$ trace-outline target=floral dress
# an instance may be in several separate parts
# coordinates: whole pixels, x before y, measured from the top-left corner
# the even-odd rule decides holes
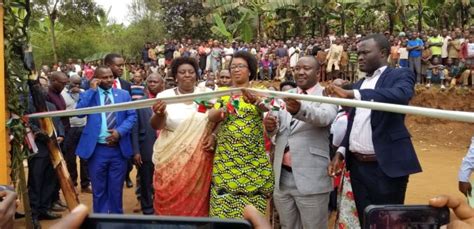
[[[217,146],[214,160],[211,190],[210,209],[210,217],[231,218],[242,218],[243,214],[243,210],[246,205],[254,205],[260,212],[264,213],[267,205],[267,200],[273,191],[274,179],[272,167],[270,163],[269,158],[265,153],[262,114],[256,106],[244,102],[243,97],[234,97],[226,96],[222,98],[221,102],[216,104],[216,108],[227,106],[231,103],[238,104],[235,108],[235,113],[228,115],[221,125],[217,137]]]

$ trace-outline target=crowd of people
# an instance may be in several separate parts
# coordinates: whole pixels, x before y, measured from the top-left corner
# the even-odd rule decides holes
[[[424,84],[457,85],[456,78],[465,86],[469,86],[469,76],[474,77],[474,39],[470,33],[456,29],[450,34],[444,31],[442,36],[433,30],[427,35],[423,33],[375,34],[365,36],[298,38],[282,41],[272,40],[248,44],[240,42],[195,42],[185,39],[146,44],[142,52],[142,63],[127,62],[120,54],[109,54],[99,63],[85,63],[69,59],[67,63],[41,67],[38,83],[42,86],[49,110],[66,110],[107,105],[162,96],[175,96],[235,88],[242,88],[242,96],[227,96],[208,101],[194,101],[172,104],[159,100],[152,108],[102,113],[53,119],[72,180],[76,186],[80,184],[83,193],[92,193],[94,213],[123,213],[122,199],[123,185],[134,186],[129,175],[133,163],[137,167],[136,192],[143,214],[186,216],[205,216],[225,218],[243,218],[245,205],[253,205],[262,214],[272,214],[268,209],[273,202],[281,228],[324,228],[328,226],[329,210],[342,208],[330,200],[330,193],[343,182],[332,182],[342,171],[349,171],[357,214],[339,217],[341,223],[362,225],[364,208],[371,204],[403,204],[409,175],[422,171],[402,115],[360,108],[354,109],[328,104],[290,99],[268,101],[247,90],[255,80],[280,81],[280,87],[271,89],[296,93],[407,105],[413,95],[416,83]],[[64,211],[66,206],[59,199],[59,186],[48,156],[47,137],[34,119],[30,123],[40,153],[30,157],[28,186],[34,223],[40,228],[38,220],[60,218],[53,211]],[[76,156],[80,157],[80,177],[77,170]]]

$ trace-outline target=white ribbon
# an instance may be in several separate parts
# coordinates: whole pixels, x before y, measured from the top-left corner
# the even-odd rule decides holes
[[[381,111],[391,112],[395,113],[419,115],[434,118],[446,119],[450,120],[474,123],[474,112],[454,111],[420,107],[384,103],[368,101],[363,101],[330,97],[310,95],[304,95],[292,93],[253,89],[249,88],[245,90],[253,91],[256,95],[264,97],[286,98],[332,104],[353,107],[358,107]],[[242,93],[240,88],[226,90],[183,95],[162,97],[158,95],[157,98],[114,104],[105,106],[101,106],[61,111],[44,112],[27,115],[30,118],[39,118],[54,117],[73,116],[97,113],[106,112],[112,112],[150,107],[159,100],[162,100],[169,104],[188,102],[194,101],[196,99],[205,100],[209,100],[227,95]]]

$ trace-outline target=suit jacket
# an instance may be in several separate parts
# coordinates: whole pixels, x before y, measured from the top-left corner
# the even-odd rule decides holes
[[[80,157],[84,159],[90,158],[94,151],[99,137],[102,118],[101,113],[87,115],[87,122],[84,128],[75,153]],[[136,114],[135,110],[127,110],[123,111],[115,112],[117,125],[116,129],[120,135],[119,146],[123,156],[127,158],[131,157],[133,153],[132,151],[131,138],[131,131],[133,126],[136,121]],[[78,102],[75,108],[80,108],[100,106],[100,96],[97,89],[89,89],[81,94]],[[128,92],[120,89],[116,89],[112,88],[112,93],[114,97],[114,103],[121,103],[130,101],[131,98]]]
[[[143,109],[139,109],[135,112],[137,112],[137,121],[133,127],[132,134],[132,140],[133,150],[134,154],[141,154],[142,161],[152,161],[153,149],[154,144],[157,138],[156,130],[152,128],[150,124],[150,120],[153,114],[152,108],[145,108]]]
[[[371,116],[372,138],[376,157],[382,171],[389,177],[399,177],[408,175],[414,173],[421,172],[421,168],[411,141],[411,137],[404,123],[405,115],[380,111],[372,111]],[[361,100],[407,105],[414,94],[415,74],[407,68],[398,68],[400,69],[387,68],[382,74],[375,85],[375,89],[360,89]],[[351,132],[355,114],[355,109],[352,109],[349,116],[347,132],[341,145],[346,147],[347,152],[349,149],[349,137]],[[353,86],[354,89],[359,89],[364,79],[362,79]],[[350,153],[346,153],[348,163],[350,163]]]
[[[274,161],[275,189],[279,190],[280,179],[283,156],[286,145],[289,144],[292,164],[292,170],[298,191],[303,194],[308,195],[328,192],[332,190],[331,178],[327,175],[327,168],[330,160],[329,149],[329,128],[337,113],[337,105],[325,104],[315,102],[301,101],[301,107],[298,113],[293,116],[297,121],[292,131],[290,125],[292,115],[285,110],[276,112],[279,119],[279,129],[271,133],[267,133],[271,136],[276,136],[276,143],[274,151]],[[318,83],[312,95],[322,95],[323,89]]]
[[[131,83],[126,80],[125,80],[121,78],[119,78],[120,83],[122,88],[122,90],[128,91],[129,93],[130,95],[131,93]]]

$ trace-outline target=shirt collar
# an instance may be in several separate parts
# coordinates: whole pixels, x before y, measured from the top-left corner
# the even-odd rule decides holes
[[[374,71],[375,72],[371,75],[373,76],[366,76],[366,78],[371,79],[379,76],[383,74],[382,73],[386,70],[387,66],[385,65],[381,67]]]
[[[305,90],[307,94],[312,95],[315,90],[318,84],[318,83],[316,84],[312,87],[306,90]],[[304,90],[298,87],[297,89],[297,93],[300,94],[302,94],[303,91]]]
[[[101,87],[97,87],[99,91],[101,94],[105,94],[107,91],[107,94],[112,94],[112,88],[110,88],[107,90],[102,89]]]

